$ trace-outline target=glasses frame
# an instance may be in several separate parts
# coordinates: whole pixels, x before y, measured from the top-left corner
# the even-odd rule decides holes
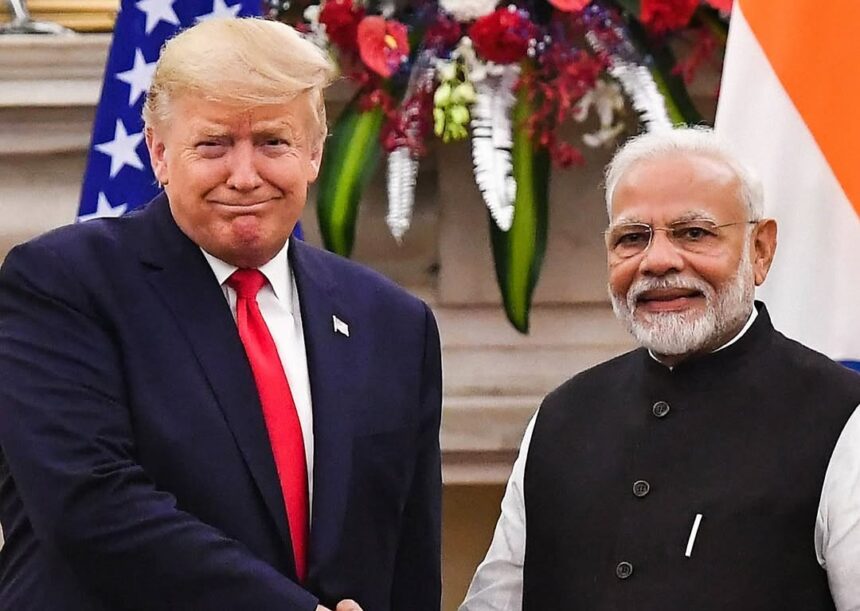
[[[607,251],[615,257],[622,260],[627,260],[646,253],[654,241],[654,236],[657,231],[664,231],[668,234],[676,230],[678,227],[666,226],[654,226],[648,223],[642,222],[627,222],[614,226],[608,227],[603,233]],[[625,256],[618,254],[609,243],[610,233],[620,227],[647,227],[649,232],[649,239],[647,244],[641,251]],[[722,229],[728,227],[740,225],[757,225],[761,220],[749,220],[747,221],[738,221],[711,225],[710,229]],[[673,224],[678,225],[689,223],[703,222],[713,223],[713,221],[706,219],[688,219],[690,220],[677,221]],[[678,246],[670,238],[670,242],[677,250]],[[678,249],[689,252],[682,248]]]

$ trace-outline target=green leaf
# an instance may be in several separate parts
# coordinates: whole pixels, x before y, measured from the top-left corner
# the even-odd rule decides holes
[[[490,218],[491,240],[497,279],[501,292],[507,317],[513,326],[522,333],[528,333],[530,308],[533,292],[538,280],[546,248],[548,224],[548,197],[550,170],[549,154],[545,148],[536,148],[526,129],[526,121],[533,109],[521,92],[514,109],[513,170],[517,185],[514,216],[511,228],[506,232],[500,230]]]
[[[668,44],[662,43],[649,43],[647,34],[642,26],[634,21],[628,21],[628,27],[633,45],[645,56],[649,56],[654,60],[648,66],[657,86],[658,90],[664,97],[670,118],[675,125],[703,123],[703,119],[690,98],[682,78],[672,73],[676,60]]]
[[[379,161],[381,150],[379,135],[383,120],[383,112],[379,107],[365,112],[359,109],[357,96],[347,106],[338,118],[327,141],[322,160],[317,199],[317,211],[323,241],[326,249],[347,257],[351,254],[354,242],[358,207],[364,190],[374,173]]]
[[[617,4],[620,8],[631,16],[638,19],[640,15],[640,0],[616,0],[615,4]]]
[[[698,111],[690,98],[682,78],[672,73],[676,61],[669,47],[666,46],[653,52],[654,63],[649,68],[660,92],[664,96],[673,124],[677,125],[686,124],[694,125],[702,123],[704,119]]]
[[[700,22],[707,28],[724,49],[727,42],[728,30],[728,23],[720,14],[716,9],[700,6],[695,13]]]

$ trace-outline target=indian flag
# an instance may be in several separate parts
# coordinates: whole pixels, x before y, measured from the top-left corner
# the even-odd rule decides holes
[[[860,134],[860,0],[735,0],[729,34],[715,130],[733,145],[739,157],[757,171],[764,181],[766,213],[778,220],[778,245],[774,265],[759,295],[767,304],[776,327],[787,335],[855,368],[860,368]]]

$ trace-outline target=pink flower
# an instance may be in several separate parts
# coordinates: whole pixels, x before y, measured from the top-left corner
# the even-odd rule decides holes
[[[381,16],[367,16],[359,23],[357,40],[360,56],[363,62],[369,69],[383,77],[389,77],[399,69],[402,63],[409,53],[409,46],[406,26],[399,22],[393,20],[387,21]]]
[[[581,11],[591,3],[591,0],[549,0],[549,3],[557,9],[564,12],[577,12]]]

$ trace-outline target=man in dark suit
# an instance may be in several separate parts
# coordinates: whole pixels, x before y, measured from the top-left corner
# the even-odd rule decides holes
[[[756,178],[708,128],[679,128],[649,132],[632,139],[615,154],[606,175],[608,285],[613,309],[641,347],[576,375],[547,396],[527,428],[501,507],[501,513],[488,554],[477,571],[460,611],[548,611],[578,609],[591,611],[860,610],[860,376],[776,331],[764,304],[754,300],[754,289],[765,281],[776,250],[777,222],[764,216],[763,188]]]
[[[145,110],[146,134],[155,173],[166,192],[142,210],[120,218],[61,228],[12,250],[0,271],[0,514],[6,544],[0,552],[0,608],[22,610],[185,609],[438,611],[440,598],[440,457],[438,437],[441,397],[440,347],[434,318],[425,305],[372,271],[288,238],[305,203],[308,184],[316,178],[326,126],[321,91],[333,75],[325,55],[284,25],[260,20],[216,20],[197,25],[169,42],[160,58]]]

